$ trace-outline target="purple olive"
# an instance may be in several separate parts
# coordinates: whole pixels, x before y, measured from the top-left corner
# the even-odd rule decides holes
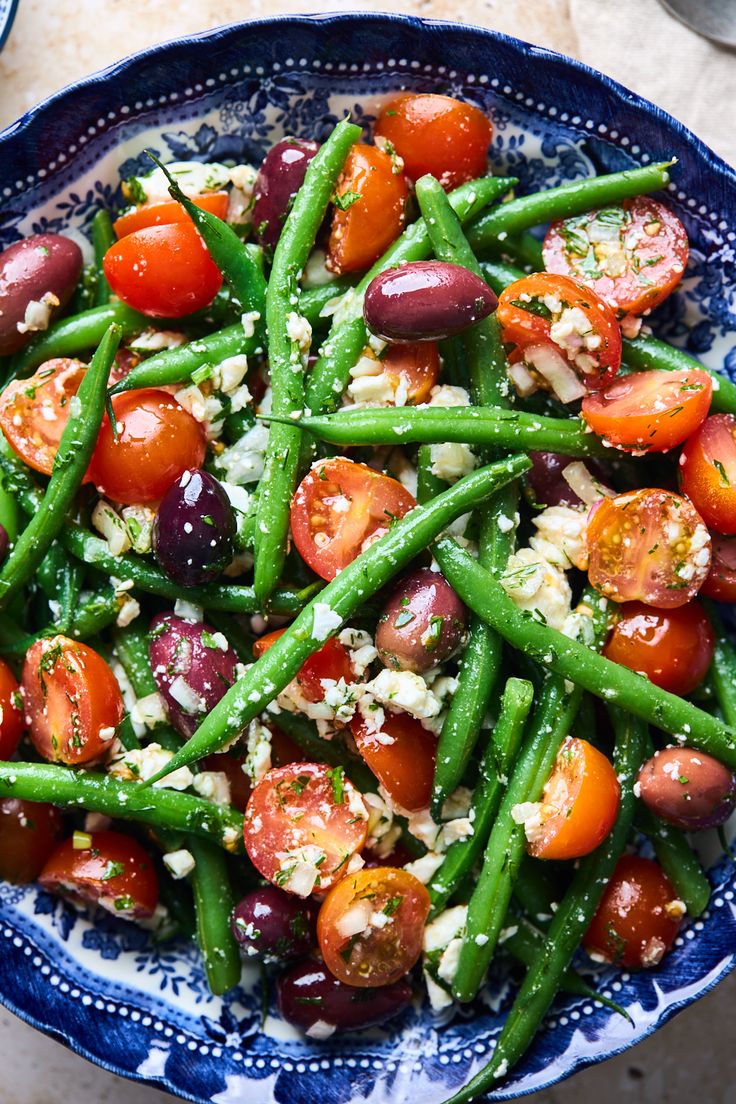
[[[562,472],[570,464],[574,462],[573,457],[549,452],[529,451],[529,458],[532,462],[532,467],[526,475],[537,502],[546,506],[559,506],[579,507],[585,505],[563,477]]]
[[[378,336],[389,341],[406,343],[441,339],[459,333],[486,317],[495,310],[497,303],[496,295],[481,278],[461,266],[435,261],[412,262],[384,271],[372,280],[366,292],[364,302],[364,319],[369,329]]]
[[[251,891],[235,907],[232,917],[232,931],[243,952],[249,957],[256,957],[265,962],[283,961],[295,958],[304,958],[316,944],[314,911],[307,902],[290,895],[273,886],[264,886]]]
[[[277,242],[294,195],[302,185],[309,163],[320,148],[318,143],[287,136],[270,149],[259,169],[254,188],[254,203],[252,211],[252,224],[256,238],[262,245],[274,248]]]
[[[12,354],[31,340],[35,329],[43,329],[48,315],[61,309],[69,302],[81,273],[83,258],[79,246],[69,238],[54,234],[38,234],[11,245],[0,254],[0,355]],[[30,304],[39,304],[35,311],[31,308],[28,319],[26,314]]]
[[[711,756],[690,747],[671,747],[658,752],[642,766],[638,779],[641,799],[650,810],[668,823],[687,831],[691,831],[715,827],[724,823],[736,805],[736,775],[726,766]]]
[[[149,659],[158,689],[165,701],[171,723],[183,736],[190,737],[208,712],[213,709],[236,679],[237,656],[220,633],[205,623],[192,621],[170,614],[159,614],[152,621],[150,630]]]
[[[229,500],[218,480],[204,470],[186,470],[171,486],[164,496],[158,508],[153,533],[153,547],[156,560],[168,575],[183,586],[196,586],[215,579],[231,561],[233,556],[233,540],[236,530],[235,514]]]
[[[467,610],[451,586],[442,575],[427,568],[422,568],[405,577],[392,592],[381,613],[376,632],[375,643],[382,660],[387,667],[421,673],[446,660],[460,645],[467,625]]]
[[[311,1033],[316,1037],[326,1037],[332,1028],[338,1031],[355,1030],[381,1024],[405,1010],[412,998],[411,986],[404,978],[388,986],[372,989],[349,986],[334,978],[320,961],[309,959],[290,968],[278,981],[278,1001],[281,1014],[288,1022]]]

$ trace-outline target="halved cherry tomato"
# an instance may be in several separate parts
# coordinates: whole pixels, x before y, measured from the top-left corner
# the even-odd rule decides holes
[[[736,539],[732,537],[712,536],[712,561],[709,575],[703,584],[700,593],[707,597],[723,602],[732,603],[736,602]]]
[[[434,341],[414,344],[398,344],[390,345],[381,360],[384,373],[390,379],[395,391],[403,388],[405,399],[403,405],[414,405],[426,402],[440,375],[441,366],[438,346]]]
[[[244,813],[252,791],[250,778],[244,769],[245,759],[229,752],[211,754],[203,760],[203,769],[207,771],[223,772],[227,777],[230,786],[231,804],[240,811]],[[277,767],[292,763],[305,762],[304,752],[281,730],[270,724],[268,726],[271,734],[271,766]]]
[[[660,489],[641,489],[602,499],[590,517],[587,528],[590,583],[604,596],[616,602],[639,600],[661,609],[669,609],[683,605],[695,596],[708,574],[711,559],[710,536],[700,516],[688,500],[676,494]]]
[[[156,389],[139,389],[113,396],[112,403],[117,425],[118,440],[114,438],[109,418],[103,420],[89,473],[98,490],[116,502],[127,504],[151,503],[159,500],[173,483],[186,470],[201,467],[206,449],[205,435],[199,423],[167,392]]]
[[[327,889],[345,875],[351,860],[364,846],[367,834],[368,814],[360,794],[339,768],[331,769],[323,764],[307,762],[289,765],[270,770],[254,789],[247,805],[244,822],[244,838],[246,850],[253,864],[267,880],[289,892],[302,897]]]
[[[37,878],[61,837],[63,825],[60,811],[50,804],[29,802],[13,798],[0,799],[0,878],[18,884],[27,884]]]
[[[123,214],[112,225],[118,240],[133,232],[153,226],[174,224],[191,221],[190,216],[182,205],[175,200],[145,203]],[[205,193],[189,198],[200,208],[213,214],[224,220],[228,212],[229,197],[227,191]]]
[[[707,417],[712,395],[712,379],[706,371],[697,370],[647,371],[617,378],[603,390],[587,395],[582,401],[582,416],[594,432],[621,450],[639,452],[664,452],[685,441]]]
[[[656,306],[668,296],[682,279],[689,252],[687,233],[679,218],[660,202],[648,196],[640,196],[616,205],[553,223],[548,230],[543,247],[545,267],[548,271],[570,276],[590,286],[621,315],[628,313],[639,314]]]
[[[365,465],[341,457],[317,462],[298,487],[291,504],[291,526],[293,538],[298,551],[308,566],[324,579],[331,580],[367,546],[387,531],[392,521],[405,515],[416,505],[415,499],[397,480],[384,475]]]
[[[736,416],[729,414],[716,414],[707,418],[685,444],[680,459],[679,475],[682,490],[692,502],[710,528],[719,533],[727,535],[736,534]]]
[[[91,845],[83,849],[74,847],[74,838],[68,839],[58,846],[44,866],[38,881],[47,889],[82,903],[99,906],[123,919],[139,920],[152,917],[158,902],[158,883],[153,862],[142,846],[132,838],[117,831],[100,831],[91,834]]]
[[[616,820],[620,802],[620,787],[613,767],[608,759],[587,741],[567,736],[559,750],[553,771],[544,788],[539,810],[540,826],[533,839],[528,842],[527,849],[534,857],[547,860],[564,860],[578,858],[590,853],[608,836]]]
[[[103,658],[86,644],[58,635],[35,642],[26,654],[22,677],[22,691],[26,718],[34,748],[48,761],[76,765],[99,760],[108,751],[124,711],[121,693],[113,672]]]
[[[522,278],[504,289],[499,299],[497,315],[502,327],[503,342],[515,345],[521,354],[539,347],[551,347],[581,379],[588,390],[601,389],[611,382],[620,368],[622,343],[620,328],[612,308],[587,286],[568,277],[550,273],[536,273]]]
[[[334,638],[329,638],[318,651],[312,654],[302,667],[296,677],[298,683],[305,698],[312,702],[323,701],[325,694],[321,679],[343,680],[347,683],[353,682],[354,678],[347,649]],[[279,629],[266,634],[253,644],[253,654],[256,659],[265,653],[286,630]]]
[[[382,108],[375,126],[376,136],[390,141],[398,155],[403,159],[406,173],[414,182],[427,172],[435,176],[447,191],[466,181],[486,175],[488,151],[492,136],[492,123],[478,108],[450,97],[431,94],[407,94],[392,100]]]
[[[317,924],[318,941],[327,968],[339,981],[361,988],[373,988],[392,984],[405,975],[415,964],[421,954],[424,928],[430,907],[430,897],[425,887],[415,876],[404,870],[384,866],[364,869],[346,877],[330,891],[320,909]]]
[[[9,761],[16,752],[24,727],[23,701],[19,684],[6,660],[0,659],[0,759]]]
[[[409,191],[403,172],[396,172],[394,163],[389,155],[379,148],[362,144],[353,147],[347,158],[336,188],[337,205],[333,215],[326,265],[338,274],[364,270],[382,255],[404,228],[406,217],[406,207]]]
[[[6,387],[0,396],[0,428],[12,448],[29,467],[50,476],[60,440],[68,420],[70,399],[77,393],[87,367],[79,360],[67,358],[54,358],[43,363],[32,377],[15,380]]]
[[[679,695],[687,695],[699,686],[710,667],[715,645],[715,636],[711,625],[701,605],[695,600],[673,609],[659,610],[640,602],[625,603],[620,609],[620,615],[603,649],[603,654],[609,659],[635,671],[645,674],[654,684]]]
[[[128,234],[108,250],[103,261],[104,273],[114,293],[128,305],[151,317],[181,317],[206,307],[214,298],[222,284],[222,276],[193,224],[189,221],[165,225],[151,226]]]
[[[405,713],[391,713],[387,711],[379,734],[369,728],[358,713],[350,724],[360,754],[394,801],[400,806],[410,812],[426,809],[429,805],[432,793],[437,745],[437,738],[423,727],[417,719]]]
[[[620,859],[604,893],[597,911],[583,941],[586,951],[596,959],[631,968],[646,968],[658,965],[666,952],[670,950],[677,936],[685,910],[671,882],[659,865],[652,860],[627,854]]]

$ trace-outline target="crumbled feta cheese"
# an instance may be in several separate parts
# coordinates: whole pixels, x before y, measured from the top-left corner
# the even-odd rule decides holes
[[[196,863],[194,858],[190,851],[183,849],[163,854],[163,862],[175,880],[180,880],[187,876],[195,869]]]
[[[252,220],[253,193],[257,172],[251,165],[237,165],[230,169],[230,179],[233,185],[229,194],[226,220],[229,224],[238,225],[249,225]]]
[[[129,344],[131,351],[138,353],[151,353],[180,346],[186,342],[186,335],[178,331],[158,330],[149,328],[137,335]]]
[[[326,1021],[319,1019],[313,1023],[310,1027],[305,1030],[306,1036],[319,1041],[323,1041],[332,1036],[336,1030],[336,1025],[331,1024]]]
[[[146,554],[152,550],[152,535],[155,512],[149,507],[141,504],[122,507],[121,514],[129,541],[134,551],[140,554]]]
[[[532,518],[537,533],[529,539],[529,546],[549,563],[564,570],[574,566],[582,570],[587,570],[588,564],[587,531],[587,511],[560,505],[548,507]]]
[[[109,503],[101,498],[96,504],[91,515],[91,521],[93,526],[102,536],[106,541],[111,554],[116,557],[122,555],[130,549],[131,543],[125,523]]]
[[[117,614],[116,623],[119,627],[125,627],[128,625],[140,615],[141,609],[139,602],[135,599],[131,597],[126,597],[120,607]]]
[[[221,771],[201,771],[194,776],[193,789],[202,797],[218,805],[229,805],[231,801],[231,792],[230,785],[227,775]]]
[[[203,622],[203,608],[190,602],[185,599],[177,599],[174,608],[175,615],[185,620],[193,622]]]
[[[224,449],[214,460],[216,468],[224,473],[224,480],[231,484],[238,485],[258,482],[264,474],[265,456],[268,445],[269,433],[268,428],[260,423],[256,423],[234,444]]]
[[[302,286],[305,288],[312,288],[326,285],[334,280],[334,274],[326,265],[326,254],[324,250],[318,249],[314,249],[307,260],[302,279]]]
[[[439,702],[422,677],[414,672],[406,671],[396,671],[384,668],[371,682],[367,683],[365,689],[375,700],[391,709],[406,712],[419,719],[435,717],[440,711]]]
[[[425,885],[430,883],[434,875],[444,860],[444,855],[430,851],[424,855],[417,859],[409,863],[405,864],[404,869],[410,873]]]
[[[271,768],[272,763],[271,754],[271,731],[256,718],[248,725],[247,740],[247,753],[243,769],[254,785],[258,783]]]
[[[431,471],[436,477],[450,483],[454,482],[467,475],[474,470],[477,464],[477,459],[468,445],[460,442],[432,443],[430,449]]]
[[[430,399],[428,405],[435,407],[445,407],[466,406],[470,405],[470,396],[468,391],[461,387],[445,384],[440,385],[435,385],[430,392]]]
[[[260,320],[261,316],[260,312],[256,311],[252,311],[250,312],[246,312],[241,315],[241,324],[244,335],[247,340],[255,336],[255,324]]]
[[[301,897],[308,897],[319,883],[320,876],[319,870],[326,857],[324,850],[313,844],[309,844],[293,851],[279,852],[275,855],[279,862],[279,872],[276,877],[276,883],[287,891]]]
[[[328,604],[321,602],[314,602],[313,609],[312,638],[318,641],[323,641],[336,632],[342,626],[342,619]]]
[[[512,807],[511,812],[512,818],[516,824],[523,825],[527,842],[534,843],[539,841],[543,833],[541,818],[541,802],[523,802]]]
[[[39,300],[31,300],[26,304],[24,320],[17,323],[17,331],[22,334],[43,331],[48,328],[50,322],[53,309],[60,305],[60,299],[50,291],[43,294]]]
[[[216,386],[225,393],[229,394],[239,388],[248,371],[248,360],[246,355],[239,354],[222,360],[215,370]],[[252,397],[246,386],[247,397],[246,404]]]
[[[107,770],[114,776],[129,781],[147,781],[165,767],[173,757],[173,752],[163,749],[158,743],[151,743],[147,747],[125,751],[122,757],[111,764]],[[183,790],[192,786],[193,776],[188,767],[182,767],[154,783],[154,787]]]
[[[564,572],[530,548],[523,548],[510,557],[505,571],[499,580],[502,587],[518,608],[532,612],[553,628],[560,630],[570,612],[572,593]]]
[[[301,352],[307,352],[310,347],[312,339],[312,329],[307,319],[292,310],[287,316],[286,325],[286,332],[289,339],[298,345]]]
[[[137,699],[130,711],[131,721],[146,728],[151,729],[165,722],[167,717],[164,699],[158,692],[154,692],[141,698]]]
[[[386,858],[392,851],[401,835],[401,826],[395,823],[393,813],[378,793],[369,792],[362,795],[362,800],[368,811],[368,834],[366,842],[366,846],[372,850],[381,858]]]

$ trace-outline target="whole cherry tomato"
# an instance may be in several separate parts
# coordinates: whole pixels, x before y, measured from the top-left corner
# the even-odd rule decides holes
[[[603,649],[603,654],[609,659],[635,671],[645,674],[655,685],[676,694],[687,695],[698,687],[707,673],[712,660],[715,644],[714,631],[701,605],[694,600],[675,608],[664,610],[654,608],[641,602],[628,602],[620,607],[619,616]]]

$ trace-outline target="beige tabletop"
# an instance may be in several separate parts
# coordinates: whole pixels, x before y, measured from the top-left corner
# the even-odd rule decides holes
[[[578,57],[659,104],[683,121],[730,163],[736,162],[736,129],[730,112],[736,99],[736,56],[701,40],[665,14],[656,0],[395,0],[382,4],[303,0],[20,0],[16,23],[0,59],[0,127],[6,125],[48,93],[131,52],[163,40],[240,19],[288,13],[378,8],[481,24]],[[558,1087],[526,1098],[536,1104],[733,1104],[736,1061],[733,1006],[736,1001],[736,976],[641,1046]],[[164,1104],[160,1093],[121,1080],[87,1063],[0,1011],[0,1104]]]

